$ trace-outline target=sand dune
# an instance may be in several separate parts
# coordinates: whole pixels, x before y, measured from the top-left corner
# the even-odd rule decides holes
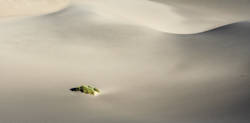
[[[88,8],[95,13],[103,15],[113,19],[116,21],[137,25],[144,26],[160,31],[171,33],[184,34],[198,33],[229,24],[250,19],[248,12],[250,2],[246,0],[232,1],[225,0],[221,1],[214,0],[210,1],[191,0],[188,1],[184,0],[94,0],[76,0],[72,2],[79,6],[81,5]]]
[[[11,0],[5,1],[5,0],[0,2],[0,15],[1,19],[6,18],[11,18],[31,16],[37,16],[43,14],[55,12],[60,10],[68,6],[72,5],[79,8],[83,8],[96,14],[102,16],[102,19],[106,18],[109,20],[106,22],[117,23],[130,24],[142,26],[160,31],[167,32],[167,33],[184,34],[200,33],[215,28],[232,23],[233,23],[250,19],[248,11],[250,4],[247,0],[231,1],[225,0],[221,1],[211,0],[213,1],[208,1],[190,0],[189,2],[182,0],[114,0],[72,0],[69,2],[70,0],[26,0]]]
[[[0,19],[7,18],[25,17],[28,16],[35,16],[43,14],[45,14],[58,11],[64,8],[68,5],[70,0],[0,0]]]
[[[19,122],[32,123],[67,123],[71,122],[78,123],[86,122],[103,123],[164,123],[168,122],[175,123],[248,123],[250,119],[249,99],[249,61],[250,47],[249,40],[250,24],[246,22],[226,26],[202,33],[189,35],[185,35],[166,33],[144,23],[140,24],[141,20],[135,16],[141,12],[132,13],[128,18],[130,22],[121,18],[115,19],[121,13],[125,14],[130,3],[122,1],[116,2],[109,0],[104,5],[123,3],[125,8],[118,9],[123,6],[119,4],[115,9],[111,7],[111,11],[118,10],[111,14],[107,14],[106,7],[99,7],[105,3],[99,0],[98,3],[94,1],[80,5],[74,5],[62,11],[42,16],[18,19],[0,23],[0,80],[1,84],[0,91],[0,121],[6,123],[15,123]],[[99,97],[93,97],[80,94],[71,93],[68,89],[83,83],[92,84],[101,89],[102,93]],[[131,7],[131,12],[139,3],[144,8],[151,6],[151,2],[141,4],[142,0],[138,0],[136,5]],[[152,10],[156,9],[167,10],[158,4]]]
[[[230,37],[232,35],[236,37],[236,36],[239,37],[243,36],[244,37],[248,38],[249,37],[248,33],[249,35],[250,21],[244,21],[242,22],[238,22],[226,25],[213,29],[209,30],[205,32],[201,32],[207,34],[214,34],[218,33],[218,35],[226,35]]]

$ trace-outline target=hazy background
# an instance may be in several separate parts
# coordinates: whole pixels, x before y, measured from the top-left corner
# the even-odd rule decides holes
[[[185,35],[166,33],[146,24],[159,25],[154,20],[154,15],[150,23],[139,24],[140,18],[127,12],[127,8],[109,14],[106,10],[106,6],[114,4],[111,0],[106,4],[102,4],[102,0],[98,0],[92,3],[85,0],[81,2],[74,2],[64,10],[50,14],[5,20],[0,22],[0,120],[5,123],[66,123],[70,122],[79,123],[85,122],[92,123],[164,123],[168,122],[173,123],[248,123],[250,119],[249,99],[250,89],[249,79],[250,72],[249,64],[250,52],[249,43],[250,23],[246,21],[232,24],[201,33]],[[68,89],[82,84],[88,84],[101,88],[101,95],[94,97],[78,93],[72,93]],[[157,6],[152,6],[146,1],[142,10],[149,11]],[[170,13],[177,17],[185,18],[185,16],[176,12]],[[126,6],[132,3],[123,1]],[[138,14],[143,11],[138,7]],[[105,6],[97,9],[101,4]],[[150,16],[146,14],[141,18]],[[182,27],[177,25],[176,29]],[[140,2],[135,5],[142,5]],[[202,17],[198,15],[194,17]],[[170,29],[174,29],[173,25]]]

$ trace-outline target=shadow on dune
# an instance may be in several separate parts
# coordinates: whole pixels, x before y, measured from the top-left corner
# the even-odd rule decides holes
[[[2,85],[0,89],[1,104],[0,119],[7,122],[21,121],[38,122],[51,122],[55,123],[72,122],[84,122],[107,123],[128,123],[161,123],[165,122],[178,123],[208,123],[212,122],[221,123],[248,123],[250,119],[249,99],[250,91],[249,77],[250,49],[249,38],[250,27],[248,22],[229,25],[199,34],[187,35],[177,35],[160,32],[139,26],[114,23],[105,23],[100,16],[85,9],[69,8],[64,11],[48,15],[0,24],[0,68],[0,81]],[[83,81],[91,81],[100,88],[104,94],[94,98],[80,95],[69,94],[68,87],[75,85],[81,85]],[[10,92],[9,88],[13,88]]]

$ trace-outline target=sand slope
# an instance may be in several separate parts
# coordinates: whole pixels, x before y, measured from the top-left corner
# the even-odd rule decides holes
[[[63,11],[43,16],[27,18],[0,23],[0,92],[0,116],[1,122],[10,123],[24,122],[29,123],[66,123],[70,122],[79,123],[85,122],[104,123],[163,123],[167,122],[176,123],[233,123],[237,122],[248,123],[250,111],[249,106],[249,56],[250,52],[249,35],[250,30],[248,22],[234,24],[199,34],[187,35],[170,34],[140,25],[118,22],[90,9],[73,6]],[[99,97],[94,97],[72,93],[68,89],[83,83],[89,83],[101,89],[103,93]]]
[[[248,13],[250,5],[250,2],[246,0],[240,0],[236,1],[232,0],[224,0],[220,1],[214,0],[205,1],[195,0],[135,0],[74,0],[72,3],[76,5],[83,6],[86,8],[88,8],[95,13],[111,18],[116,21],[122,21],[126,23],[148,27],[156,30],[170,33],[185,34],[198,33],[229,24],[236,22],[248,20],[250,19],[250,17]]]
[[[64,8],[68,5],[69,5],[70,0],[0,0],[0,19],[8,18],[12,18],[30,16],[35,16],[43,14],[45,14],[58,11]]]

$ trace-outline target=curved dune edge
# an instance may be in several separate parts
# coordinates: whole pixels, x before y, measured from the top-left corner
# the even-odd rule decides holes
[[[14,1],[8,0],[10,1],[0,1],[0,19],[3,20],[7,19],[20,18],[25,17],[42,15],[51,13],[59,11],[65,8],[70,5],[70,0],[36,0],[38,1],[30,0],[22,0]]]
[[[135,26],[126,25],[126,21],[116,24],[111,21],[107,20],[107,25],[104,19],[107,15],[101,16],[94,13],[90,9],[80,6],[80,8],[72,6],[72,9],[68,9],[44,16],[33,17],[9,23],[0,23],[0,64],[1,98],[1,121],[8,123],[16,121],[23,122],[50,122],[57,123],[80,122],[84,122],[106,123],[118,122],[145,123],[162,123],[166,122],[175,123],[196,123],[210,121],[214,123],[222,121],[226,123],[240,122],[244,119],[249,122],[249,117],[243,114],[250,114],[249,103],[249,83],[250,79],[249,68],[249,56],[250,46],[247,35],[240,36],[235,34],[240,28],[219,29],[221,33],[206,34],[197,36],[187,35],[181,36],[173,35],[152,29],[148,30],[145,25],[135,24]],[[74,85],[82,85],[82,82],[97,85],[103,93],[98,97],[84,96],[69,93],[68,88]]]
[[[224,25],[208,30],[207,30],[203,32],[197,33],[198,34],[210,33],[214,32],[227,31],[231,31],[235,30],[233,31],[241,30],[241,32],[249,31],[247,30],[250,29],[250,21],[238,21],[240,22],[236,22]]]
[[[216,15],[212,16],[210,15],[206,17],[196,16],[193,15],[188,17],[185,13],[181,13],[175,12],[179,9],[165,4],[163,4],[146,0],[136,0],[138,1],[130,0],[99,0],[95,1],[91,0],[74,0],[73,3],[80,7],[87,7],[87,9],[99,15],[113,19],[115,21],[122,22],[122,23],[135,25],[147,27],[158,31],[175,34],[191,34],[200,33],[229,24],[237,22],[244,20],[244,18],[240,18],[234,17],[236,18],[227,17],[227,15],[220,15],[222,16]],[[203,10],[206,11],[208,10]]]
[[[175,12],[173,7],[150,1],[144,0],[139,0],[135,1],[131,0],[99,0],[95,1],[87,0],[72,0],[73,5],[72,8],[79,8],[83,12],[87,11],[96,14],[96,16],[101,22],[106,23],[113,23],[126,24],[144,27],[149,28],[153,30],[165,33],[174,34],[198,34],[210,31],[211,30],[242,21],[239,19],[223,21],[197,23],[193,22],[197,18],[186,18],[182,15]],[[34,9],[37,6],[31,7],[35,10],[31,11],[27,11],[29,8],[15,13],[14,11],[0,12],[1,21],[3,20],[16,18],[45,15],[61,11],[68,8],[71,4],[70,0],[54,0],[58,2],[53,3],[45,9],[41,9],[41,7]],[[104,20],[108,17],[108,21]],[[23,1],[30,1],[28,0],[20,0]],[[54,4],[59,2],[61,4]],[[4,10],[4,7],[0,8]],[[22,9],[22,7],[19,8]]]
[[[238,28],[238,26],[246,26],[246,24],[250,24],[250,21],[237,21],[239,22],[234,22],[226,24],[222,24],[217,26],[202,30],[198,32],[184,34],[174,33],[167,33],[169,34],[184,35],[196,35],[203,34],[212,33],[216,31],[216,32],[219,31],[219,32],[222,31],[222,32],[226,30],[224,29],[231,29],[229,28],[233,27],[232,30],[234,30],[234,28]]]
[[[248,22],[249,21],[238,21],[225,23],[217,24],[208,24],[204,23],[204,25],[198,25],[201,27],[194,30],[190,30],[187,28],[191,28],[189,24],[181,24],[171,25],[176,27],[178,27],[176,28],[182,27],[186,28],[186,30],[182,30],[182,32],[177,32],[173,30],[169,30],[167,31],[162,28],[162,29],[148,25],[145,22],[144,24],[130,21],[127,21],[126,18],[122,17],[123,16],[118,14],[114,15],[113,14],[109,15],[104,13],[99,13],[101,12],[97,9],[92,7],[89,7],[89,5],[82,4],[85,6],[78,5],[73,3],[74,4],[69,4],[69,5],[61,9],[61,10],[49,13],[47,14],[51,14],[55,13],[60,12],[64,13],[65,12],[77,10],[78,11],[82,11],[82,13],[86,12],[86,11],[90,12],[95,15],[89,18],[92,18],[92,20],[97,20],[102,23],[115,23],[132,25],[140,27],[142,27],[154,30],[162,33],[186,35],[193,34],[200,34],[210,32],[218,29],[225,26]],[[119,17],[122,19],[117,19],[117,17]],[[77,16],[80,17],[82,16]],[[190,31],[192,32],[187,32]],[[85,8],[86,7],[88,8]]]

